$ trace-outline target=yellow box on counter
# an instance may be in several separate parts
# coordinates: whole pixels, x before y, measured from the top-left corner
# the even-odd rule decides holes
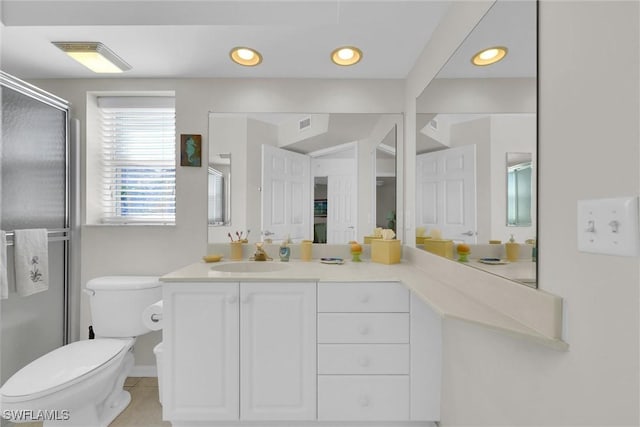
[[[453,259],[453,241],[444,239],[426,239],[423,244],[424,250],[446,258]]]
[[[386,264],[391,264],[400,263],[401,257],[401,240],[394,240],[372,239],[371,242],[371,260],[374,262]]]
[[[431,236],[417,236],[416,239],[416,245],[420,245],[424,244],[424,241],[428,239],[431,239]]]
[[[379,239],[379,237],[373,236],[364,236],[364,244],[371,244],[371,241],[374,239]]]

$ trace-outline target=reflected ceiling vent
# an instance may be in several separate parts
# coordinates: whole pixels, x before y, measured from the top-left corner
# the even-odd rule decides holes
[[[311,125],[311,117],[307,117],[299,121],[299,131],[302,131],[310,127]]]
[[[438,128],[438,122],[434,119],[429,122],[429,125],[432,129],[437,130]]]

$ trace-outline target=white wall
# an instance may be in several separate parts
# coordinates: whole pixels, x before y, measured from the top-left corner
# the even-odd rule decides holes
[[[540,2],[539,91],[539,225],[540,289],[562,296],[566,303],[565,338],[570,345],[569,352],[558,352],[456,320],[444,321],[442,426],[637,426],[639,422],[639,302],[640,262],[638,257],[619,257],[581,253],[576,249],[576,204],[578,199],[635,195],[640,194],[639,69],[639,2],[590,1],[586,2],[544,0]]]
[[[209,112],[277,112],[314,111],[344,113],[398,113],[402,111],[403,101],[402,92],[403,82],[399,80],[315,80],[313,85],[302,79],[117,79],[63,79],[31,81],[36,85],[69,101],[72,106],[72,117],[81,119],[81,158],[86,156],[86,113],[87,92],[106,91],[176,91],[176,133],[202,134],[204,141],[208,141],[208,126]],[[82,246],[81,275],[82,286],[92,278],[105,275],[134,274],[161,275],[198,260],[207,251],[207,168],[178,167],[176,174],[176,225],[172,227],[138,226],[134,227],[114,226],[86,226],[82,228],[81,242]],[[136,346],[136,364],[149,365],[154,364],[152,346],[161,339],[161,333],[154,333],[140,338]],[[82,296],[80,323],[81,338],[86,338],[86,331],[90,321],[87,300]],[[83,187],[83,215],[86,209],[84,193],[87,171],[83,161],[81,176]],[[208,144],[203,144],[202,157],[208,158]]]

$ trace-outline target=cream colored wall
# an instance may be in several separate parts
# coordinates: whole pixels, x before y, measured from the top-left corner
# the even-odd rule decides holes
[[[639,2],[590,1],[586,2],[543,0],[540,5],[539,79],[539,155],[540,177],[539,234],[540,288],[565,298],[565,337],[570,346],[569,352],[558,352],[460,321],[448,319],[444,321],[442,426],[630,426],[639,424],[639,345],[640,323],[638,305],[639,300],[640,262],[638,257],[620,257],[582,253],[577,250],[576,203],[581,199],[635,195],[640,194],[639,68]]]
[[[208,112],[280,112],[311,111],[349,113],[400,113],[403,106],[403,82],[398,80],[316,80],[287,79],[119,79],[39,80],[31,82],[42,88],[70,101],[72,108],[72,117],[81,119],[82,159],[86,153],[86,92],[98,91],[176,91],[176,134],[187,133],[201,134],[203,142],[208,141]],[[205,253],[207,245],[207,168],[178,167],[176,174],[176,226],[170,227],[138,226],[134,227],[114,226],[83,226],[81,234],[82,253],[80,282],[82,286],[91,278],[106,275],[137,274],[161,275],[198,260]],[[152,346],[161,339],[160,333],[153,333],[139,338],[136,350],[136,365],[154,365]],[[85,338],[90,319],[87,301],[83,294],[80,309],[80,337]],[[86,162],[83,161],[81,173],[83,215],[86,209],[85,184],[87,175]],[[204,158],[208,158],[208,147],[204,142],[202,152]]]

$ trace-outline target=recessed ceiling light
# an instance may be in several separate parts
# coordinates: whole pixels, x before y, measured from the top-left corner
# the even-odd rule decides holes
[[[474,65],[479,66],[485,66],[493,64],[503,59],[506,55],[508,51],[507,47],[497,46],[482,50],[474,55],[471,61]]]
[[[344,46],[336,49],[331,53],[331,60],[336,64],[342,66],[348,66],[353,65],[357,63],[361,60],[363,55],[361,50],[356,47],[352,46]]]
[[[99,42],[51,42],[56,46],[66,53],[75,60],[96,73],[120,73],[131,69],[131,66],[119,57],[112,51],[103,44]]]
[[[232,60],[236,63],[240,65],[247,66],[256,66],[262,62],[262,57],[260,53],[253,49],[245,47],[234,47],[230,52],[230,56]]]

